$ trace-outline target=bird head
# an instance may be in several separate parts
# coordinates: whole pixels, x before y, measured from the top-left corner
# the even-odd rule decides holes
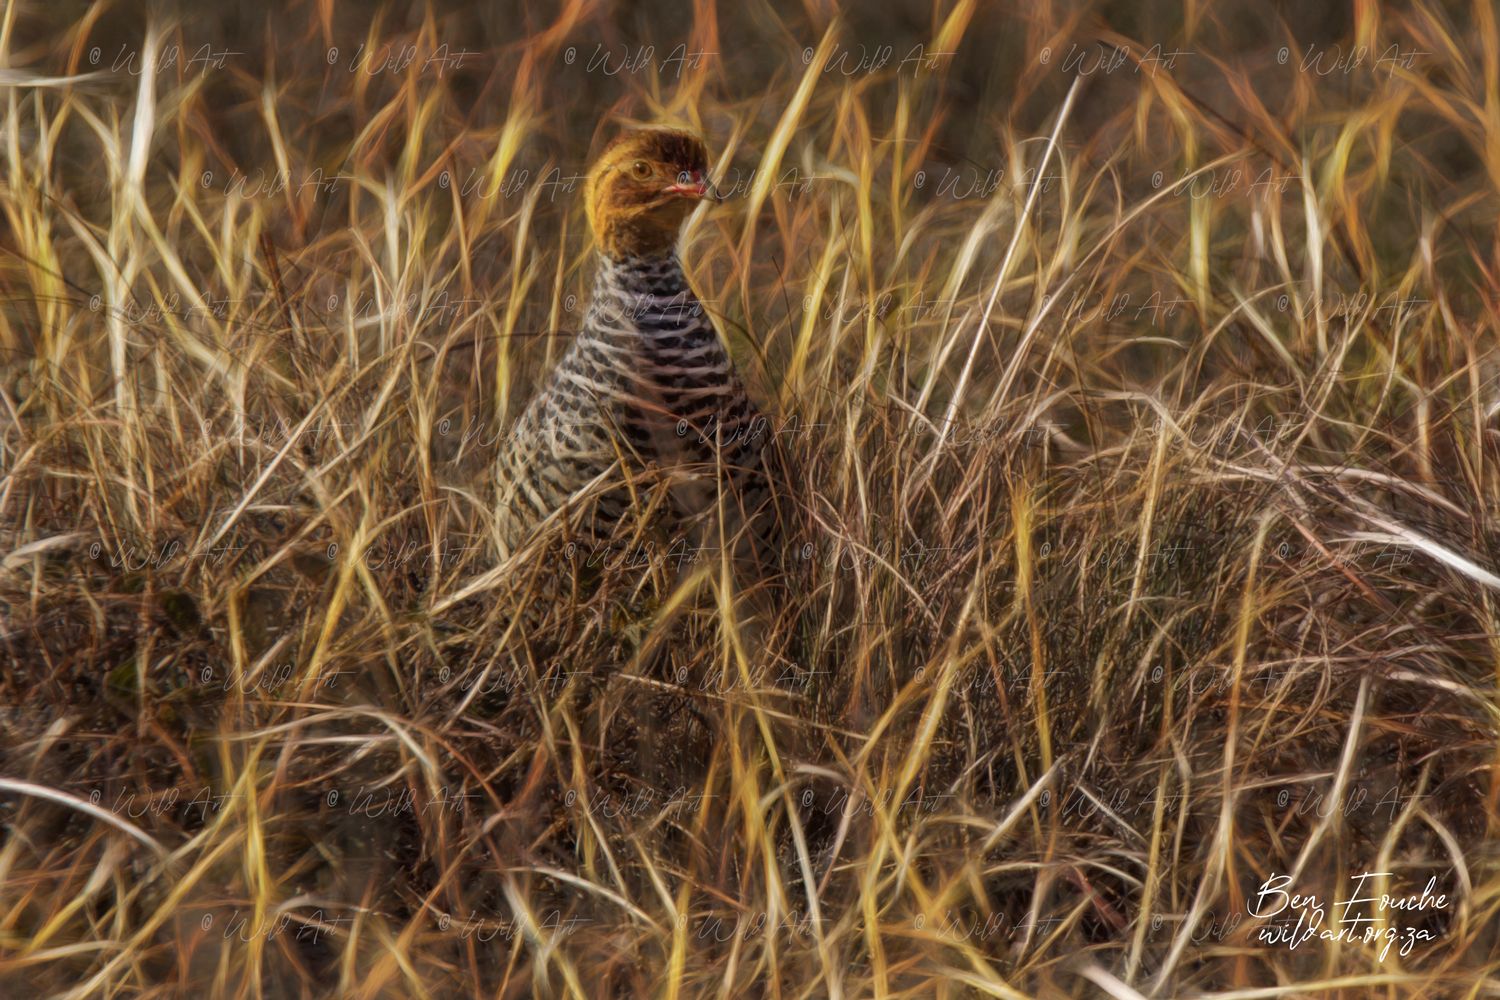
[[[719,200],[707,178],[708,154],[703,141],[690,132],[668,127],[634,128],[618,136],[604,149],[589,172],[586,187],[586,210],[597,248],[614,258],[659,256],[670,252],[675,246],[683,220],[701,200]]]

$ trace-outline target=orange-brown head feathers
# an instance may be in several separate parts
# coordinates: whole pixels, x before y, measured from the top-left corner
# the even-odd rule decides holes
[[[714,197],[707,178],[708,156],[704,142],[690,132],[670,127],[632,128],[609,143],[589,171],[586,187],[586,210],[597,248],[613,258],[660,256],[675,248],[682,222],[699,200]]]

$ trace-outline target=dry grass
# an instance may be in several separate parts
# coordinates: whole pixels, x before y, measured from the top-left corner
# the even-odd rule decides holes
[[[9,997],[893,996],[1499,996],[1500,366],[1494,347],[1500,183],[1500,28],[1484,0],[1468,7],[1369,5],[1288,23],[1248,5],[868,11],[700,3],[694,15],[564,8],[359,14],[321,2],[278,13],[184,10],[175,22],[114,8],[7,4],[0,29],[4,148],[0,417],[0,703],[0,992]],[[607,111],[694,123],[711,139],[729,204],[692,220],[684,255],[795,463],[794,586],[764,647],[735,631],[722,568],[709,561],[614,567],[573,603],[546,608],[550,655],[527,660],[509,629],[543,558],[495,566],[489,469],[503,427],[579,320],[589,269],[576,177]],[[1365,895],[1417,893],[1431,877],[1446,903],[1413,914],[1356,903],[1395,947],[1315,939],[1290,950],[1251,912],[1268,877],[1322,897],[1334,925],[1366,871]]]

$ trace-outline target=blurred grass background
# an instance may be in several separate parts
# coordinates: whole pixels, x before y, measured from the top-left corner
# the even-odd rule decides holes
[[[0,32],[6,154],[0,251],[0,705],[0,992],[7,996],[1486,996],[1497,979],[1497,447],[1500,377],[1494,346],[1500,130],[1500,30],[1483,0],[1475,4],[832,4],[290,5],[7,4]],[[593,150],[622,120],[683,122],[706,135],[728,203],[692,219],[683,252],[699,290],[797,463],[794,595],[764,649],[736,636],[714,571],[679,552],[606,572],[603,588],[546,610],[554,659],[510,659],[527,573],[493,562],[489,471],[506,426],[581,320],[591,272],[578,187]],[[1396,945],[1266,941],[1256,893],[1274,875],[1340,909],[1371,870],[1364,892],[1408,895],[1434,877],[1446,904],[1410,914],[1356,904]]]

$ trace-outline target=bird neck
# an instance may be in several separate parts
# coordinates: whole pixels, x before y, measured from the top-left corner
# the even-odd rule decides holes
[[[613,256],[602,253],[597,254],[596,286],[600,285],[629,292],[648,294],[658,294],[664,291],[679,291],[688,287],[680,259],[675,250],[656,255],[642,256]]]
[[[665,255],[619,258],[599,254],[594,290],[586,325],[597,335],[678,335],[709,326],[703,307],[692,291],[678,256],[673,252]]]

